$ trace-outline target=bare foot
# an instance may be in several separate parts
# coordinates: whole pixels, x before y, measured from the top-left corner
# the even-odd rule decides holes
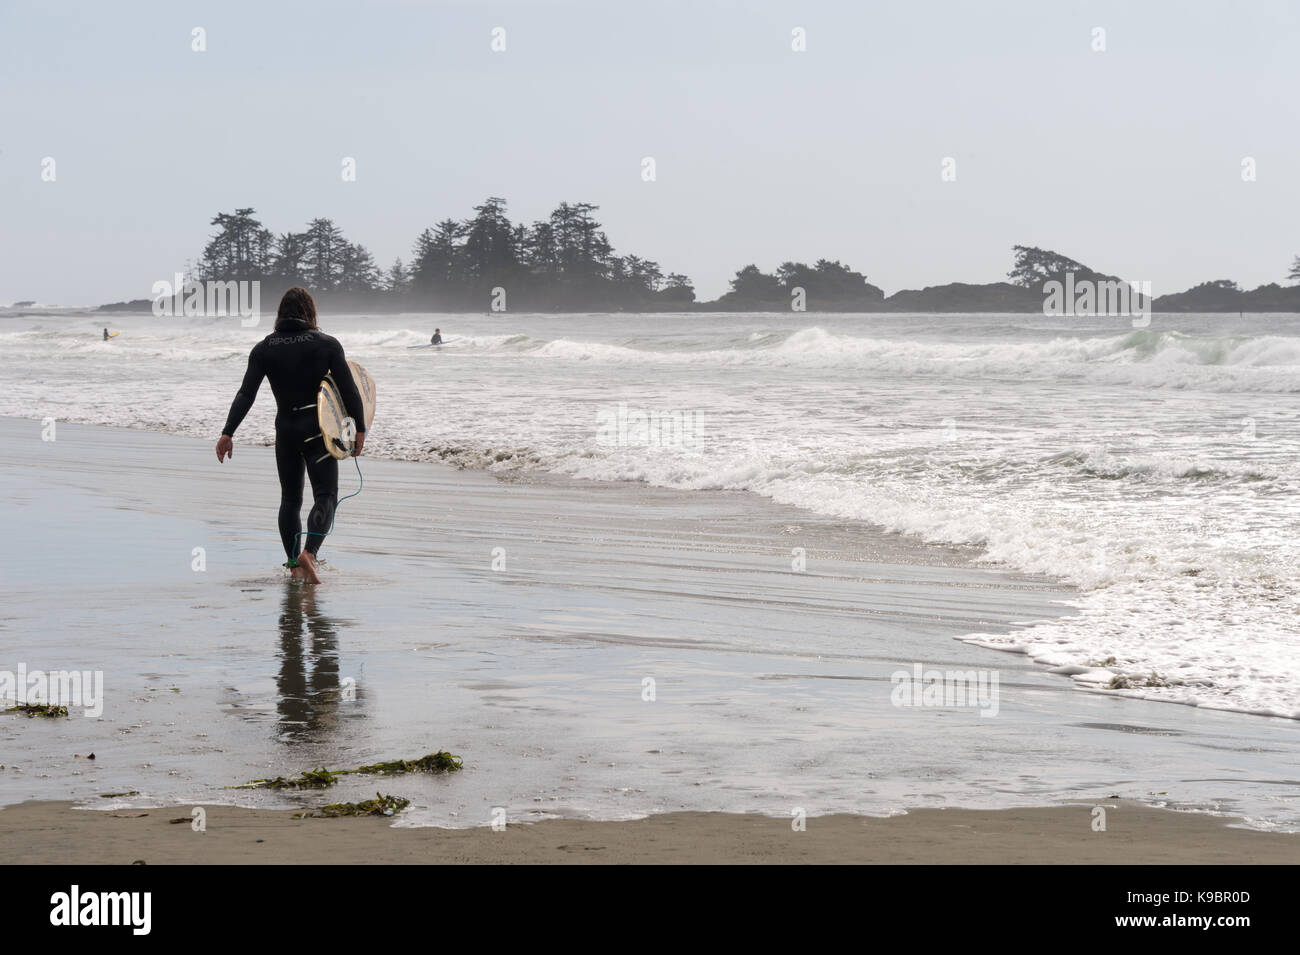
[[[298,555],[299,566],[297,569],[303,572],[302,579],[311,584],[320,584],[321,581],[318,575],[315,559],[311,553],[304,550]]]
[[[290,578],[296,580],[302,580],[304,577],[303,569],[299,566],[295,566],[291,568]]]

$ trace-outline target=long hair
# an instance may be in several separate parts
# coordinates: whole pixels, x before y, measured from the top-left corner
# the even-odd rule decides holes
[[[277,328],[284,321],[295,318],[303,321],[313,329],[317,328],[317,311],[315,302],[310,293],[304,287],[294,287],[287,290],[282,297],[277,310],[276,323]]]

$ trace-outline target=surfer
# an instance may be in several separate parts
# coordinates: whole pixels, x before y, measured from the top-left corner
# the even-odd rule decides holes
[[[443,342],[440,332],[440,329],[436,328],[434,334],[431,339],[431,345],[441,345]]]
[[[331,525],[337,500],[338,461],[326,451],[316,412],[320,383],[327,373],[331,374],[356,428],[354,456],[361,454],[366,428],[362,400],[338,340],[318,330],[316,305],[307,289],[297,287],[289,289],[280,300],[273,332],[252,348],[245,374],[215,449],[219,462],[233,455],[233,434],[251,408],[264,377],[268,378],[277,404],[275,453],[281,492],[278,527],[293,578],[319,584],[315,557]],[[301,510],[305,472],[311,483],[314,503],[308,516],[306,542],[302,549]]]
[[[104,327],[103,332],[103,340],[107,341],[110,337],[108,329]]]

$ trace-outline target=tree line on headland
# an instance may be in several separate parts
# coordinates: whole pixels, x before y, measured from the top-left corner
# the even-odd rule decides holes
[[[313,219],[303,231],[275,235],[261,224],[250,207],[219,215],[211,221],[216,230],[191,272],[198,281],[258,280],[275,291],[302,284],[323,300],[396,310],[443,311],[487,310],[496,288],[506,289],[506,308],[521,311],[613,310],[653,310],[693,303],[694,292],[686,275],[665,274],[657,262],[631,254],[617,254],[594,214],[596,205],[562,202],[547,218],[528,225],[512,223],[505,214],[505,200],[490,196],[465,220],[444,219],[415,238],[408,262],[399,258],[386,269],[378,268],[371,253],[361,244],[349,241],[330,219]]]
[[[350,241],[330,218],[314,218],[302,231],[276,234],[264,226],[250,207],[219,214],[210,221],[215,230],[198,259],[187,267],[186,278],[201,281],[259,281],[264,302],[275,301],[287,287],[306,285],[325,309],[377,311],[771,311],[918,312],[1037,312],[1043,310],[1045,285],[1073,274],[1073,281],[1120,282],[1052,250],[1016,245],[1008,281],[985,284],[954,283],[886,295],[864,275],[837,260],[820,259],[811,265],[787,260],[769,274],[751,263],[737,271],[728,291],[713,302],[697,302],[691,279],[680,273],[665,274],[657,262],[631,254],[618,254],[595,216],[597,205],[561,202],[548,217],[530,224],[510,222],[503,199],[489,196],[466,220],[443,219],[417,236],[409,257],[382,269],[363,245]],[[1300,311],[1300,285],[1269,284],[1247,291],[1222,278],[1179,293],[1154,297],[1153,311]],[[101,306],[107,310],[149,309],[151,299]],[[1287,279],[1300,284],[1300,260],[1297,255]]]

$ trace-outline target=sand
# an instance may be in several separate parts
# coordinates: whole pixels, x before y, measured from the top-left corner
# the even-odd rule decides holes
[[[397,828],[387,818],[292,819],[290,812],[206,807],[206,832],[192,830],[190,806],[148,810],[148,815],[75,810],[70,803],[27,803],[0,810],[0,838],[13,857],[53,864],[258,864],[843,864],[1292,864],[1300,862],[1300,835],[1261,832],[1229,827],[1224,819],[1111,801],[1106,803],[1106,831],[1093,831],[1094,807],[1085,805],[996,811],[922,810],[889,819],[839,815],[808,818],[805,831],[792,831],[791,821],[751,815],[712,813],[673,813],[635,821],[603,822],[559,819],[501,829]]]

